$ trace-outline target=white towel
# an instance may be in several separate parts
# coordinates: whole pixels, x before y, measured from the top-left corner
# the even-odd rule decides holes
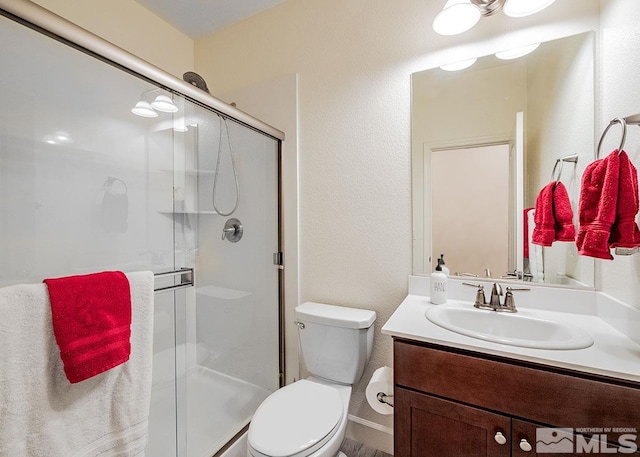
[[[128,361],[99,375],[76,384],[71,384],[66,378],[52,329],[51,312],[46,284],[39,284],[10,286],[0,290],[0,457],[92,457],[96,456],[143,457],[147,439],[147,430],[151,391],[153,316],[153,274],[149,272],[127,273],[131,288],[132,310],[131,355]]]
[[[543,246],[531,242],[533,235],[533,231],[535,228],[535,209],[527,212],[527,224],[528,232],[527,240],[529,244],[529,267],[533,282],[544,282]]]

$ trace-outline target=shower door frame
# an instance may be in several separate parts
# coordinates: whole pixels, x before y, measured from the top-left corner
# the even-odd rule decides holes
[[[282,189],[283,171],[282,142],[285,138],[285,133],[258,119],[226,103],[103,39],[32,2],[23,0],[0,0],[0,15],[8,18],[124,71],[173,93],[179,95],[220,115],[235,121],[244,126],[277,140],[277,190],[278,252],[274,253],[274,268],[278,268],[278,353],[279,361],[278,386],[283,387],[286,379],[285,352],[285,301],[284,266],[283,229],[284,225]]]

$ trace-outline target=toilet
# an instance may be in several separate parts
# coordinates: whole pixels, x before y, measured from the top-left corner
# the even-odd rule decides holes
[[[248,434],[248,457],[335,457],[338,453],[346,432],[347,418],[352,385],[360,379],[371,354],[373,343],[375,311],[308,302],[298,306],[295,310],[302,355],[310,376],[277,390],[264,400],[255,413],[250,424]]]

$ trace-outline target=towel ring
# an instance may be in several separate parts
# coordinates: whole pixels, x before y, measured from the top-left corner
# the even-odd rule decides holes
[[[103,185],[104,191],[107,192],[107,191],[113,193],[113,186],[115,182],[118,182],[122,184],[124,188],[124,192],[121,193],[125,195],[128,193],[128,188],[126,183],[121,179],[114,177],[107,177]]]
[[[625,118],[613,118],[603,132],[598,143],[596,159],[600,159],[600,150],[604,139],[607,133],[612,126],[617,123],[621,124],[622,130],[622,135],[620,144],[618,148],[618,155],[622,151],[626,140],[627,128],[627,123]]]
[[[560,158],[556,159],[553,169],[552,168],[551,181],[555,181],[555,185],[559,184],[562,175],[563,167],[564,162],[570,162],[576,164],[579,158],[578,154],[573,154]],[[556,175],[556,170],[558,170],[557,178]],[[558,167],[559,164],[559,169]]]
[[[556,187],[559,184],[561,177],[563,169],[563,164],[564,160],[560,158],[557,158],[555,162],[552,172],[552,178],[551,176],[552,181],[556,181],[555,182]],[[556,170],[558,170],[557,178],[556,176]],[[559,164],[559,169],[558,167]]]

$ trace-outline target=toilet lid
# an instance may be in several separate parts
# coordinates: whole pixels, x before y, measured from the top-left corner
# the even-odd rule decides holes
[[[306,455],[322,446],[334,435],[343,416],[343,402],[339,391],[332,387],[305,380],[300,380],[273,393],[261,404],[253,417],[249,430],[248,442],[251,447],[260,454],[275,457],[289,457],[299,454]]]

